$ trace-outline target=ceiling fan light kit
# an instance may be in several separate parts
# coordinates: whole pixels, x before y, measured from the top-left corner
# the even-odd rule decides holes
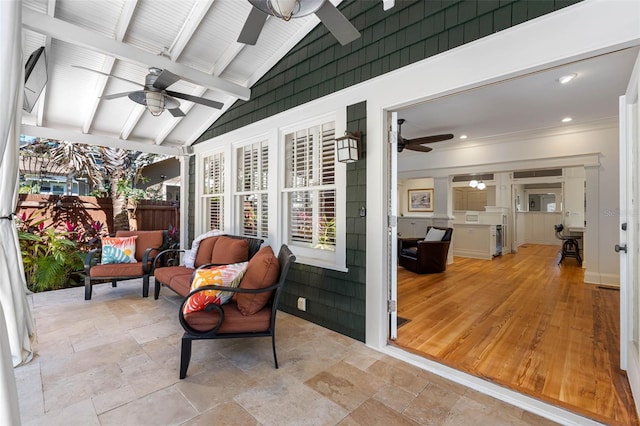
[[[147,109],[152,116],[158,116],[164,111],[165,107],[165,101],[164,97],[161,92],[150,91],[146,91],[145,96],[145,104]]]
[[[300,11],[300,1],[296,0],[268,0],[266,3],[272,15],[281,19],[288,21],[295,15]]]

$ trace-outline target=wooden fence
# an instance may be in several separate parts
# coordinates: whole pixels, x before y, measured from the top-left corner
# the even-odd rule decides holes
[[[27,216],[39,210],[40,217],[45,218],[44,226],[64,229],[66,220],[85,229],[97,220],[106,225],[105,232],[111,234],[115,232],[113,207],[111,198],[102,198],[83,196],[67,196],[20,194],[16,213],[19,217],[25,212]],[[132,222],[138,230],[164,230],[170,227],[179,227],[179,203],[167,201],[139,200]]]

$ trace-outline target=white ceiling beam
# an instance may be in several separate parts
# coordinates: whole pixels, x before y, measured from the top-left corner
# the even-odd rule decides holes
[[[173,62],[168,58],[151,53],[117,41],[69,23],[23,7],[23,26],[36,32],[70,43],[78,45],[121,59],[136,63],[146,67],[152,66],[171,71],[185,80],[212,90],[225,93],[243,100],[249,100],[251,92],[248,88],[196,70],[185,65]]]
[[[190,40],[209,10],[215,0],[202,0],[195,3],[169,50],[172,61],[177,61]]]
[[[22,124],[21,129],[21,134],[42,138],[62,140],[90,145],[117,148],[136,151],[177,156],[182,155],[180,147],[160,146],[154,144],[150,141],[142,142],[127,140],[100,135],[93,135],[80,133],[72,130],[67,130],[55,128],[43,127]]]
[[[47,97],[47,89],[46,84],[40,95],[36,115],[36,122],[38,126],[42,126],[44,119],[44,114]],[[49,0],[47,4],[47,14],[50,16],[54,16],[56,3],[56,0]],[[51,52],[51,37],[45,36],[45,40],[44,44],[45,48],[45,52]],[[50,63],[47,60],[47,75],[51,75]]]
[[[123,139],[128,139],[139,121],[146,110],[146,107],[141,105],[136,104],[133,108],[121,130],[120,137]]]
[[[89,133],[94,120],[97,109],[101,101],[100,97],[103,95],[108,81],[108,77],[102,76],[97,77],[97,83],[95,91],[95,97],[94,101],[87,111],[87,115],[83,124],[82,129],[82,133]],[[118,41],[122,41],[130,23],[138,1],[136,0],[131,0],[126,2],[125,2],[119,19],[117,25],[115,33],[115,39]],[[101,70],[103,73],[111,74],[115,62],[115,58],[111,56],[107,56]]]

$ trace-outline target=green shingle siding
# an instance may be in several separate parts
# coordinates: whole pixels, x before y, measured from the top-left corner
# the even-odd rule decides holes
[[[344,0],[339,7],[361,33],[362,37],[346,46],[341,46],[321,23],[315,28],[277,64],[252,87],[252,96],[249,102],[238,101],[199,138],[198,142],[214,137],[402,67],[570,5],[581,0],[428,0],[416,1],[396,0],[394,9],[384,12],[379,1]],[[359,208],[366,206],[366,137],[363,137],[361,160],[347,166],[347,215],[346,256],[349,272],[345,273],[299,264],[292,266],[282,303],[283,310],[360,340],[365,339],[366,241],[366,221],[359,216]],[[347,125],[350,130],[366,131],[366,101],[347,107]],[[307,312],[297,311],[297,297],[307,297]],[[191,201],[195,199],[193,174],[189,193]],[[189,211],[189,222],[193,223],[193,211]]]

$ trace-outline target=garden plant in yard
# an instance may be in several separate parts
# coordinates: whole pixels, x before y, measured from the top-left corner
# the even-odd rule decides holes
[[[66,230],[62,230],[49,226],[45,226],[46,219],[37,211],[29,215],[25,213],[18,218],[18,234],[25,272],[25,278],[29,289],[35,292],[50,290],[77,285],[83,281],[80,274],[83,270],[83,256],[78,241],[79,233],[74,225],[69,223],[65,224]]]

